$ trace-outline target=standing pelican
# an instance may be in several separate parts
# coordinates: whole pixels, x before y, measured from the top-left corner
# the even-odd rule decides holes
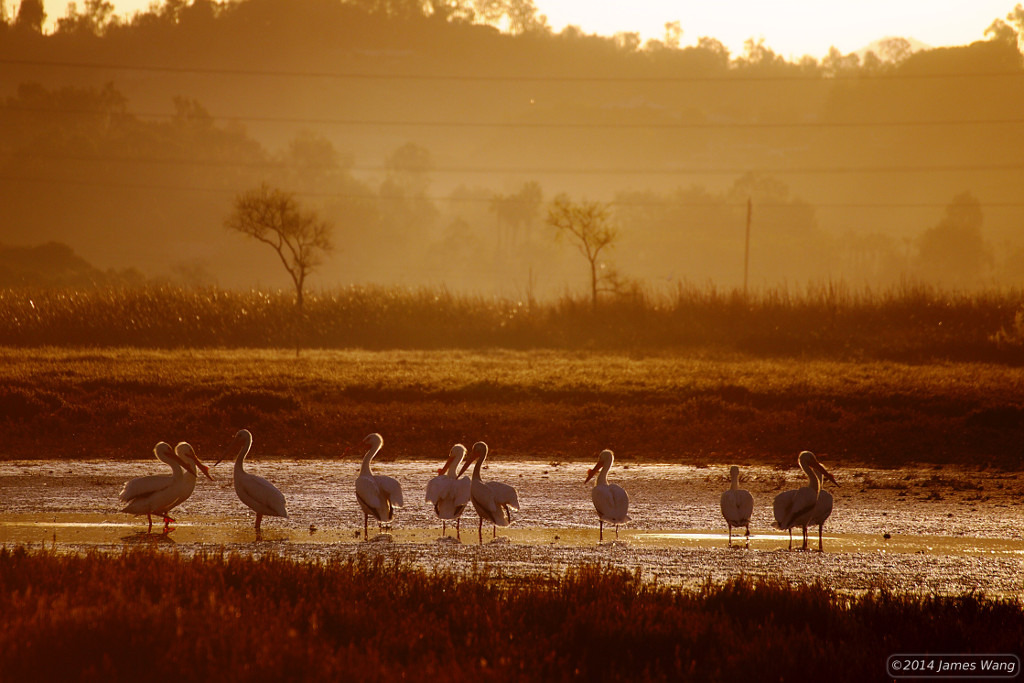
[[[438,476],[431,479],[427,486],[426,493],[426,500],[433,503],[435,512],[442,521],[443,527],[441,533],[446,534],[446,520],[456,519],[457,537],[460,540],[460,526],[461,516],[470,499],[471,491],[471,483],[468,477],[458,477],[457,472],[467,452],[465,446],[461,444],[457,444],[450,449],[450,454],[443,467],[438,470]]]
[[[487,457],[489,450],[487,444],[481,441],[474,444],[469,459],[463,464],[460,475],[476,460],[471,485],[471,500],[479,517],[478,534],[479,541],[482,545],[482,525],[485,519],[493,524],[493,537],[496,538],[496,526],[509,526],[512,520],[510,508],[520,510],[516,489],[506,484],[498,482],[483,482],[481,478],[481,467]]]
[[[172,522],[176,521],[168,516],[170,510],[185,502],[193,494],[198,477],[198,472],[202,471],[208,478],[212,480],[209,469],[198,457],[191,445],[186,442],[180,442],[175,446],[174,453],[184,466],[182,487],[179,497],[163,512],[166,524],[168,520]]]
[[[183,450],[179,456],[167,442],[159,442],[154,449],[154,455],[161,461],[169,465],[172,471],[171,475],[153,475],[135,478],[125,483],[119,495],[119,500],[127,505],[120,511],[135,514],[147,514],[149,524],[147,532],[152,531],[152,514],[161,514],[164,522],[164,532],[168,533],[170,523],[174,521],[167,513],[190,496],[195,486],[197,465],[207,477],[212,479],[206,466],[201,463],[190,447],[190,454]]]
[[[176,457],[170,444],[166,442],[160,442],[155,445],[153,452],[156,458],[171,467],[171,475],[152,475],[137,477],[125,482],[119,494],[119,500],[127,506],[120,511],[135,514],[146,514],[148,521],[148,532],[152,531],[152,514],[157,511],[153,503],[163,506],[167,504],[167,499],[159,494],[182,476],[181,462]],[[164,515],[165,528],[171,519]]]
[[[236,433],[229,447],[229,453],[232,446],[239,444],[233,471],[233,486],[239,499],[256,513],[255,530],[259,535],[263,516],[288,517],[284,495],[271,483],[262,477],[244,471],[244,462],[252,446],[254,436],[245,428]],[[221,458],[216,465],[225,458]]]
[[[832,512],[833,508],[833,496],[823,488],[824,480],[827,478],[830,482],[838,487],[839,485],[832,475],[825,470],[818,462],[813,468],[816,475],[818,476],[821,486],[818,497],[813,511],[808,520],[808,526],[819,525],[819,552],[823,552],[822,532],[824,522],[828,519]]]
[[[808,548],[807,528],[821,489],[821,480],[818,475],[818,470],[831,478],[812,452],[802,451],[798,458],[799,466],[807,476],[809,481],[808,486],[793,490],[786,491],[776,496],[773,503],[774,515],[776,520],[775,527],[781,529],[790,531],[790,541],[789,548],[792,549],[792,528],[797,527],[803,528],[803,550]]]
[[[729,528],[729,545],[731,547],[732,527],[746,527],[746,543],[749,547],[749,526],[753,508],[753,498],[749,491],[739,488],[739,469],[736,465],[730,468],[731,488],[723,493],[720,500],[721,510]]]
[[[613,451],[606,449],[599,454],[598,460],[594,467],[588,470],[585,484],[591,480],[596,473],[600,471],[597,483],[592,490],[592,499],[600,521],[599,541],[603,541],[603,524],[607,522],[615,525],[616,538],[618,538],[618,525],[632,520],[627,514],[629,502],[628,494],[619,486],[607,483],[607,475],[614,460]]]
[[[369,444],[370,448],[363,457],[360,473],[356,480],[356,493],[358,502],[364,513],[364,538],[368,538],[368,517],[372,514],[378,522],[379,528],[389,527],[394,517],[394,509],[404,506],[401,484],[392,477],[372,474],[371,461],[382,448],[383,440],[380,434],[372,433],[362,441]]]

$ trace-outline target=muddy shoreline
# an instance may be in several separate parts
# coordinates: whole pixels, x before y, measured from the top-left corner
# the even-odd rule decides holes
[[[787,551],[788,537],[772,527],[771,500],[779,491],[803,485],[799,471],[760,466],[742,468],[741,484],[756,498],[749,548],[736,536],[730,549],[717,500],[728,486],[727,467],[699,467],[671,464],[617,464],[609,477],[629,492],[632,522],[598,543],[597,521],[584,478],[591,463],[518,461],[509,456],[486,467],[485,477],[517,486],[522,507],[512,527],[499,530],[497,541],[485,524],[483,544],[478,543],[477,517],[470,508],[464,515],[459,543],[450,527],[446,539],[423,493],[438,464],[429,461],[381,462],[374,469],[401,481],[406,501],[390,533],[379,534],[371,523],[370,540],[362,538],[362,515],[353,496],[357,461],[255,459],[247,469],[274,482],[288,499],[289,519],[267,518],[259,541],[253,530],[254,515],[238,501],[232,488],[230,462],[213,469],[216,481],[201,480],[192,498],[176,511],[177,526],[170,534],[146,533],[146,520],[118,512],[117,492],[127,478],[163,472],[156,461],[131,462],[34,460],[0,462],[0,544],[111,552],[143,545],[189,552],[276,553],[316,562],[361,555],[402,559],[424,566],[470,572],[486,565],[493,575],[509,580],[554,573],[580,562],[608,564],[641,573],[646,580],[689,586],[738,576],[779,577],[801,583],[820,581],[839,590],[859,591],[874,588],[954,594],[970,591],[1020,597],[1024,592],[1024,548],[1019,505],[1024,488],[1024,474],[942,466],[890,470],[846,468],[836,470],[835,510],[824,530],[825,552]]]

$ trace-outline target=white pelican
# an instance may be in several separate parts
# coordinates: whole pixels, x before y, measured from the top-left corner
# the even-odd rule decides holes
[[[607,475],[614,460],[613,451],[606,449],[599,454],[598,460],[594,467],[588,470],[585,484],[591,480],[596,473],[600,471],[597,483],[592,490],[592,499],[598,515],[600,523],[599,540],[603,542],[603,523],[615,524],[616,539],[618,535],[618,525],[632,520],[627,514],[629,502],[628,494],[619,486],[607,483]]]
[[[198,466],[208,478],[212,479],[206,466],[201,463],[190,447],[191,454],[184,451],[178,456],[167,442],[159,442],[154,449],[154,456],[171,467],[172,475],[153,475],[135,478],[125,483],[119,495],[119,500],[127,505],[120,511],[132,514],[147,514],[149,524],[147,532],[152,531],[152,514],[161,514],[164,522],[164,533],[169,532],[169,523],[175,521],[166,514],[181,502],[189,497],[194,489]]]
[[[389,526],[394,517],[394,509],[404,506],[401,484],[392,477],[372,474],[371,461],[382,448],[383,440],[379,433],[371,433],[362,442],[370,444],[370,448],[363,457],[360,473],[356,480],[356,493],[358,502],[364,513],[364,538],[368,538],[368,519],[371,514],[377,519],[379,527]]]
[[[175,447],[174,452],[185,467],[183,474],[184,482],[180,496],[166,512],[185,502],[193,493],[198,476],[198,471],[202,471],[206,476],[212,480],[208,467],[201,462],[191,445],[186,442],[180,442]],[[176,521],[171,518],[171,522]]]
[[[252,446],[253,436],[246,428],[236,433],[229,447],[229,453],[232,446],[239,443],[239,449],[235,459],[233,473],[233,486],[239,499],[256,513],[255,530],[259,535],[263,516],[288,517],[284,495],[274,485],[264,478],[244,471],[244,461]]]
[[[739,469],[736,465],[730,468],[731,488],[723,493],[720,500],[721,510],[729,529],[729,543],[731,547],[732,527],[746,527],[746,541],[748,546],[750,537],[749,526],[753,508],[753,498],[749,491],[739,488]]]
[[[832,483],[838,487],[839,485],[832,475],[825,470],[818,462],[814,468],[813,468],[821,483],[820,491],[813,511],[808,520],[808,526],[819,525],[819,552],[823,552],[822,533],[824,522],[828,519],[832,512],[833,508],[833,496],[822,487],[826,478]]]
[[[442,521],[443,527],[442,531],[444,536],[446,529],[446,520],[456,519],[457,536],[460,540],[460,526],[461,516],[470,499],[471,491],[471,483],[468,477],[458,477],[457,472],[467,452],[465,446],[457,443],[452,449],[443,467],[438,470],[438,476],[431,479],[427,486],[426,493],[426,500],[434,504],[434,511]]]
[[[773,506],[776,522],[774,527],[790,531],[790,544],[788,548],[792,549],[792,528],[801,527],[803,531],[803,550],[808,548],[807,533],[807,528],[821,489],[821,480],[818,475],[819,471],[832,478],[820,464],[814,454],[808,451],[802,451],[798,458],[799,467],[805,472],[809,481],[808,485],[799,489],[785,491],[774,498]]]
[[[479,518],[478,533],[479,541],[482,545],[482,524],[486,520],[493,524],[493,537],[496,537],[496,526],[509,526],[512,521],[510,507],[516,511],[520,509],[516,490],[509,485],[497,482],[483,482],[481,478],[481,467],[489,452],[487,444],[481,441],[474,444],[469,458],[462,467],[460,475],[476,460],[471,485],[471,500]]]

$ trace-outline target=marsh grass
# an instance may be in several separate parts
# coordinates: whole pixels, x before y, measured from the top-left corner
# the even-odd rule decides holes
[[[257,455],[328,458],[351,454],[368,432],[378,431],[386,437],[382,458],[437,458],[457,442],[484,440],[502,452],[550,460],[585,460],[606,446],[615,449],[620,462],[666,461],[705,464],[727,458],[791,467],[796,453],[805,448],[828,456],[833,464],[901,466],[909,462],[970,464],[1016,470],[1024,464],[1023,368],[977,363],[910,364],[704,355],[563,351],[459,350],[437,351],[309,351],[298,358],[289,350],[0,349],[0,428],[4,437],[0,458],[149,458],[156,440],[185,440],[219,455],[233,434],[244,426],[255,434]]]
[[[288,292],[233,291],[152,286],[138,289],[8,290],[0,291],[0,345],[171,348],[325,348],[414,349],[462,348],[651,350],[656,349],[713,349],[765,356],[808,355],[833,358],[870,358],[920,362],[935,359],[1024,363],[1024,344],[1018,343],[1022,296],[1020,290],[962,293],[908,285],[881,291],[830,284],[794,290],[785,288],[755,291],[748,298],[738,291],[686,286],[663,292],[639,292],[592,307],[588,301],[567,296],[548,302],[455,294],[443,289],[408,289],[356,286],[309,294],[300,316]]]
[[[858,596],[841,595],[819,583],[797,586],[778,581],[740,578],[689,590],[641,582],[639,573],[592,565],[572,566],[565,572],[503,582],[499,567],[482,566],[466,574],[418,568],[390,559],[364,557],[309,563],[267,554],[257,558],[215,553],[188,557],[154,551],[75,555],[2,548],[0,552],[0,664],[5,680],[103,680],[107,681],[416,680],[803,680],[810,671],[835,681],[883,680],[887,656],[897,652],[1018,652],[1024,619],[1019,601],[990,600],[982,596],[903,595],[877,589]]]

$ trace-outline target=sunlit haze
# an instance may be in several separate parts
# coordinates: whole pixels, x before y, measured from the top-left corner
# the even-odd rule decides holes
[[[682,30],[681,45],[695,44],[698,38],[706,36],[718,39],[734,54],[741,54],[747,38],[764,39],[766,45],[788,59],[808,55],[820,58],[834,45],[844,54],[856,51],[883,37],[913,38],[933,47],[964,45],[984,38],[984,32],[995,18],[1004,18],[1017,3],[1013,0],[976,0],[970,3],[959,0],[863,0],[857,3],[832,0],[731,0],[727,2],[679,2],[672,0],[536,0],[536,5],[556,33],[568,25],[578,26],[586,33],[613,35],[620,32],[637,32],[643,40],[664,38],[666,23],[678,21]],[[152,0],[114,0],[118,15],[128,15],[148,8]],[[45,2],[50,23],[66,13],[67,2]]]

